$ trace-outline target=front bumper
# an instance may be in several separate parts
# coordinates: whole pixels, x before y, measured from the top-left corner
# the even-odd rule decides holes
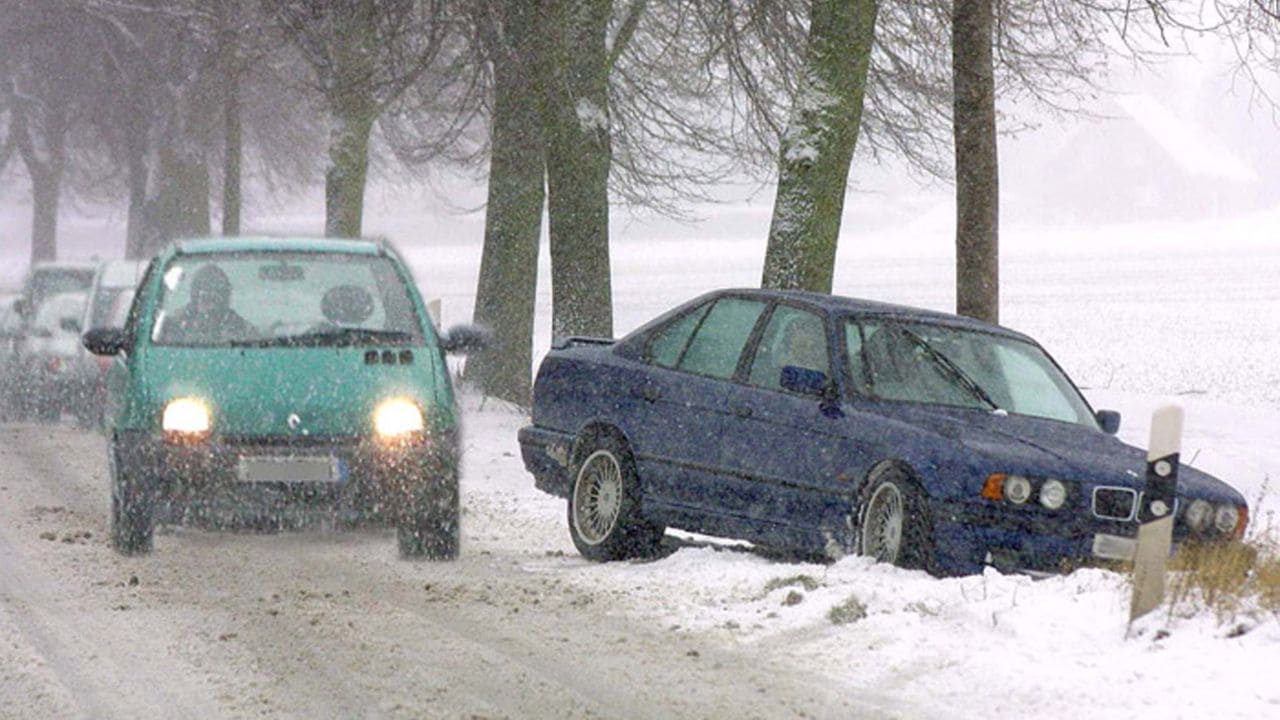
[[[1134,520],[1109,520],[1073,512],[1054,512],[1028,508],[1016,510],[973,503],[940,503],[933,508],[935,555],[942,573],[952,575],[977,574],[990,565],[1004,572],[1060,573],[1087,566],[1102,566],[1130,560],[1139,525]],[[1173,539],[1174,547],[1193,536],[1179,516],[1174,526]]]
[[[244,512],[305,514],[313,510],[343,522],[394,523],[458,495],[458,444],[455,432],[434,434],[418,444],[391,447],[367,438],[238,438],[216,437],[200,442],[176,443],[145,433],[120,433],[115,440],[115,459],[122,470],[145,482],[161,512],[160,519],[170,522],[209,515],[217,519]],[[283,468],[291,461],[328,460],[334,472],[330,480],[253,479],[245,476],[245,467],[264,461],[280,462]]]

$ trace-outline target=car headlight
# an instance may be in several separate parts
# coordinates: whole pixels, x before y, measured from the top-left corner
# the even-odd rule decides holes
[[[1031,482],[1025,477],[1017,475],[1009,475],[1003,484],[1003,488],[1005,499],[1012,503],[1020,505],[1026,503],[1031,496],[1032,488]]]
[[[1046,480],[1040,487],[1039,498],[1040,504],[1047,509],[1052,510],[1060,509],[1064,504],[1067,498],[1067,488],[1063,482],[1055,479]]]
[[[1209,502],[1202,499],[1196,499],[1189,504],[1184,514],[1184,522],[1193,530],[1199,532],[1206,530],[1215,512]]]
[[[1217,507],[1214,516],[1214,526],[1217,531],[1221,533],[1229,533],[1236,529],[1239,519],[1239,512],[1235,506],[1230,504],[1225,504]]]
[[[416,403],[404,398],[393,398],[380,403],[375,410],[373,418],[374,431],[381,440],[399,440],[423,431],[425,426],[422,411]]]
[[[164,408],[161,425],[164,432],[181,436],[196,437],[208,434],[211,428],[211,416],[208,406],[198,398],[185,397],[171,400]]]

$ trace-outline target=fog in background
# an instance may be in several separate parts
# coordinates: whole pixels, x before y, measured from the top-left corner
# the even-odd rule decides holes
[[[1108,243],[1159,244],[1161,228],[1267,213],[1280,206],[1280,132],[1270,107],[1256,98],[1251,83],[1231,73],[1230,50],[1205,40],[1188,56],[1170,57],[1145,68],[1120,67],[1106,82],[1109,89],[1088,106],[1090,115],[1051,116],[1043,113],[1025,130],[1000,140],[1002,248],[1006,253],[1071,249],[1062,245],[1096,236]],[[841,238],[842,255],[952,254],[953,204],[950,184],[906,169],[892,158],[876,160],[861,152],[856,159]],[[387,237],[403,247],[450,246],[449,252],[481,252],[484,179],[442,171],[429,181],[409,181],[375,173],[366,194],[365,235]],[[774,188],[746,181],[716,189],[724,204],[689,206],[690,219],[676,220],[615,206],[611,226],[613,243],[632,243],[655,239],[744,240],[744,252],[757,252],[767,234]],[[59,259],[111,258],[124,253],[125,205],[95,206],[64,196],[58,230]],[[29,254],[30,190],[19,161],[0,176],[0,287],[19,284]],[[244,232],[322,234],[324,210],[321,183],[294,197],[268,197],[254,193],[250,177],[245,200]],[[1018,108],[1013,117],[1028,119]]]

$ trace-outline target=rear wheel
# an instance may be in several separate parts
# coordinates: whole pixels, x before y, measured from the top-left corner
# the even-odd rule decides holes
[[[149,553],[153,547],[155,500],[154,494],[142,472],[120,460],[118,450],[111,448],[111,544],[116,551],[126,555],[136,555]]]
[[[650,522],[640,515],[641,491],[631,454],[621,442],[609,437],[590,440],[580,455],[582,459],[576,464],[568,505],[568,525],[574,545],[584,557],[597,561],[609,561],[640,557],[651,557],[657,553],[664,531],[663,527]]]
[[[869,483],[863,494],[859,535],[861,554],[905,568],[929,570],[933,564],[932,523],[924,496],[900,471],[893,470],[882,474]]]

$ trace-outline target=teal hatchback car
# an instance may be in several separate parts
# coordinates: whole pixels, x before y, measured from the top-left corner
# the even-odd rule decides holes
[[[401,556],[452,560],[459,547],[458,416],[444,353],[469,352],[485,344],[483,330],[463,325],[439,337],[402,259],[385,243],[327,239],[239,238],[178,241],[149,263],[124,327],[94,330],[82,338],[91,353],[116,357],[108,373],[105,424],[110,454],[112,545],[125,555],[149,552],[157,523],[232,519],[229,515],[276,519],[321,514],[344,524],[394,524]]]

